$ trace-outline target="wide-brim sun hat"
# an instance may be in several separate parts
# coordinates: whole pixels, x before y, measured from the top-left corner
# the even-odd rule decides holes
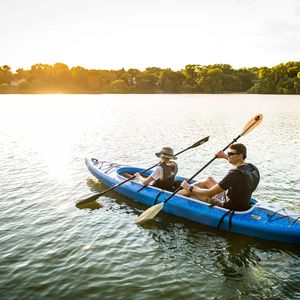
[[[161,158],[167,158],[175,160],[178,158],[175,156],[174,155],[173,149],[169,147],[163,147],[161,151],[154,154],[158,157]]]

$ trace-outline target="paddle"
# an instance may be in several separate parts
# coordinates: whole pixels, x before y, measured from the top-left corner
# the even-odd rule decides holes
[[[92,202],[96,200],[101,196],[114,189],[131,180],[135,178],[135,176],[132,176],[130,177],[124,181],[117,184],[113,186],[98,194],[96,194],[88,198],[81,201],[76,204],[76,207],[80,207],[81,205],[85,205]],[[186,151],[190,149],[195,148],[203,144],[209,140],[209,136],[206,137],[202,139],[185,149],[175,154],[175,156],[177,156]],[[159,161],[158,163],[141,172],[140,173],[140,174],[144,174],[146,172],[159,165],[160,163]]]
[[[135,221],[136,224],[140,224],[152,219],[158,214],[163,207],[163,205],[173,197],[178,191],[182,189],[181,187],[178,187],[175,191],[162,202],[151,207],[142,213]],[[261,113],[252,119],[247,123],[243,129],[241,134],[240,134],[221,151],[225,151],[228,147],[234,143],[241,137],[249,133],[256,127],[261,123],[263,117]],[[187,181],[188,183],[193,179],[209,165],[218,157],[214,156],[211,160],[198,171],[190,178]]]

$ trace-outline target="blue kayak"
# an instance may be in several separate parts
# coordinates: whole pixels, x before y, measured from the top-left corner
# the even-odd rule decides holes
[[[274,241],[292,244],[300,244],[300,215],[279,207],[275,207],[253,198],[251,200],[252,207],[249,210],[241,212],[234,212],[227,209],[211,205],[201,201],[183,196],[175,195],[167,202],[166,202],[162,209],[166,213],[215,228],[236,233]],[[99,181],[110,187],[124,181],[134,173],[144,171],[144,169],[135,167],[124,166],[117,164],[93,159],[86,159],[86,164],[91,174],[96,177]],[[152,186],[148,186],[139,191],[144,186],[133,180],[131,180],[114,189],[119,193],[127,197],[135,200],[148,206],[152,206],[163,202],[171,193]],[[180,177],[176,177],[176,181],[180,182],[187,178]],[[146,171],[146,175],[151,174],[151,171]]]

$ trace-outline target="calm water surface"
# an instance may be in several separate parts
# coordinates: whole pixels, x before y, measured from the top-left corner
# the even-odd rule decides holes
[[[156,162],[154,153],[167,144],[178,152],[204,137],[210,134],[210,141],[201,147],[187,151],[178,158],[180,175],[189,177],[211,159],[215,152],[225,146],[240,133],[245,124],[256,114],[261,113],[265,116],[262,124],[240,140],[248,146],[248,160],[258,166],[261,172],[261,182],[254,196],[269,203],[274,203],[300,213],[299,197],[300,187],[299,133],[300,127],[300,96],[237,95],[1,95],[0,100],[0,184],[1,188],[0,211],[0,253],[1,257],[0,278],[0,299],[236,299],[300,299],[300,248],[227,233],[219,233],[215,230],[161,213],[156,219],[140,227],[132,223],[145,207],[112,191],[100,198],[101,205],[92,209],[79,210],[74,206],[77,201],[105,189],[103,185],[96,182],[88,172],[84,164],[84,157],[94,157],[124,164],[148,166]],[[199,179],[211,174],[219,180],[225,175],[229,166],[221,161],[216,161],[196,177]]]

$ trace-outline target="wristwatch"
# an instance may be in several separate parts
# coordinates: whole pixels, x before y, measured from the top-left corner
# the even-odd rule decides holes
[[[188,189],[191,193],[194,187],[193,185],[190,185]]]

